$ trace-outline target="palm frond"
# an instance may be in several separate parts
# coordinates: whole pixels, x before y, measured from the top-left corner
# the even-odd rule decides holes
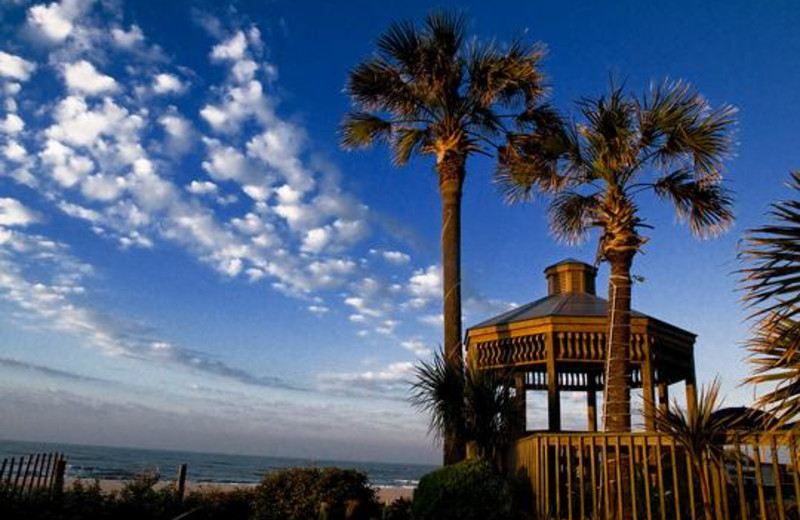
[[[413,155],[423,152],[425,147],[430,145],[431,133],[427,128],[404,127],[397,130],[392,139],[393,160],[396,166],[405,166]]]
[[[685,82],[677,81],[653,85],[649,94],[641,104],[637,104],[637,115],[641,132],[643,147],[650,150],[665,164],[680,162],[690,164],[697,179],[718,180],[721,176],[723,161],[730,155],[732,148],[732,131],[735,121],[736,109],[728,104],[712,110],[707,101],[695,90]]]
[[[464,418],[463,400],[465,383],[463,374],[460,368],[446,361],[444,354],[439,350],[434,355],[431,361],[420,361],[414,371],[414,378],[409,399],[410,403],[416,408],[427,415],[429,419],[429,430],[438,440],[443,438],[447,431],[460,439],[464,438],[466,428]]]
[[[800,415],[800,290],[800,201],[793,199],[779,202],[773,205],[771,214],[775,223],[751,230],[747,235],[741,257],[749,266],[741,270],[745,304],[752,310],[751,318],[756,320],[748,346],[751,353],[750,361],[754,366],[754,374],[748,381],[752,383],[769,383],[775,387],[759,399],[759,404],[774,412],[778,419],[778,424],[782,426]],[[791,172],[790,188],[796,192],[800,191],[800,171]]]
[[[688,413],[681,409],[676,399],[670,411],[666,411],[656,406],[650,406],[655,427],[659,431],[666,433],[677,443],[683,447],[694,461],[702,461],[706,456],[716,462],[721,462],[725,456],[723,434],[728,430],[736,426],[736,420],[728,416],[715,413],[721,405],[719,379],[715,378],[708,387],[703,386],[698,396],[694,413]]]
[[[391,122],[376,115],[365,112],[354,112],[346,115],[340,127],[341,139],[341,145],[346,149],[350,149],[367,147],[378,141],[389,142],[392,132],[393,126]]]
[[[393,60],[400,64],[408,71],[412,71],[419,66],[422,49],[422,37],[412,21],[406,20],[392,23],[389,27],[378,39],[377,44],[380,53],[388,60]]]
[[[521,102],[525,106],[531,106],[540,100],[545,93],[544,80],[540,67],[540,63],[545,53],[544,47],[540,44],[527,46],[515,40],[506,50],[502,51],[493,45],[473,45],[468,61],[468,86],[465,98],[475,106],[488,107],[498,102],[505,107],[513,107]]]
[[[346,91],[350,96],[354,105],[358,108],[365,111],[383,111],[397,114],[407,118],[422,117],[418,97],[412,85],[403,78],[402,71],[390,63],[380,58],[376,58],[364,62],[356,66],[349,75]]]
[[[703,238],[716,236],[730,228],[734,219],[732,208],[733,200],[731,193],[718,183],[713,181],[697,181],[687,168],[681,168],[658,179],[654,184],[654,192],[663,199],[669,200],[675,207],[678,216],[682,221],[687,221],[692,232],[697,236]]]
[[[599,205],[599,194],[583,195],[573,190],[569,190],[555,194],[548,208],[548,214],[551,230],[557,239],[568,244],[577,244],[585,239],[590,228],[596,225],[597,213]]]

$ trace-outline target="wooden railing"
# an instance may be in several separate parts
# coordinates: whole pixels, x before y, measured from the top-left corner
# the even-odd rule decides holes
[[[718,519],[797,520],[800,516],[798,505],[800,494],[800,436],[777,433],[731,433],[719,440],[726,448],[722,463],[704,457],[699,474],[689,454],[668,436],[655,433],[606,434],[602,433],[534,434],[518,440],[512,455],[512,469],[529,477],[532,490],[532,508],[537,519],[550,519],[701,520],[708,517]]]
[[[29,496],[34,490],[50,492],[60,491],[63,487],[66,464],[66,456],[62,453],[41,453],[3,459],[0,465],[0,489],[5,492],[13,493],[23,497]]]

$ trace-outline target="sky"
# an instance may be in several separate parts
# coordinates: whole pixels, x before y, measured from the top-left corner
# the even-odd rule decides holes
[[[800,7],[789,1],[755,2],[428,2],[308,1],[169,2],[105,0],[0,1],[0,438],[334,459],[435,462],[441,457],[425,421],[406,401],[412,367],[441,344],[439,200],[431,161],[423,157],[398,171],[383,148],[348,153],[339,149],[337,127],[350,103],[343,91],[348,70],[373,52],[375,40],[394,20],[420,20],[434,7],[465,11],[473,37],[503,45],[515,38],[544,43],[549,51],[543,65],[554,105],[569,112],[581,97],[603,94],[612,76],[636,93],[667,78],[690,81],[715,106],[731,104],[739,109],[735,152],[726,165],[725,180],[736,193],[736,225],[715,241],[696,241],[668,208],[649,198],[641,202],[650,240],[635,263],[634,308],[698,334],[696,358],[701,383],[720,374],[729,405],[748,404],[758,389],[741,385],[749,370],[743,345],[748,329],[737,288],[737,247],[744,231],[764,222],[769,203],[789,195],[783,184],[798,158]],[[544,268],[568,256],[594,261],[594,241],[573,248],[557,244],[548,231],[543,201],[508,207],[493,186],[491,160],[469,161],[463,206],[464,324],[469,325],[545,295]],[[608,266],[602,265],[597,287],[605,287]],[[529,414],[542,415],[535,399]]]

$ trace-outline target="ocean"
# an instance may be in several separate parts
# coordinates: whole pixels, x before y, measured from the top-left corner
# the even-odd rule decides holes
[[[246,484],[258,483],[264,474],[277,468],[314,466],[318,467],[329,466],[359,470],[366,473],[372,485],[381,486],[415,487],[420,477],[437,468],[426,465],[303,459],[161,450],[14,441],[0,441],[0,459],[44,452],[63,452],[68,457],[66,478],[113,480],[130,480],[144,469],[156,469],[164,480],[175,479],[180,464],[187,463],[187,481],[213,483]]]

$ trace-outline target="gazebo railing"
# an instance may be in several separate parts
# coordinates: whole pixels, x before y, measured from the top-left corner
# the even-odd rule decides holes
[[[512,468],[526,475],[532,487],[532,509],[538,519],[578,519],[695,520],[705,518],[705,507],[714,519],[794,520],[800,517],[800,436],[778,433],[729,433],[724,438],[725,456],[721,464],[706,459],[701,465],[702,479],[684,449],[669,437],[658,433],[538,433],[519,439],[512,454]],[[708,502],[704,507],[702,483],[707,482]]]

